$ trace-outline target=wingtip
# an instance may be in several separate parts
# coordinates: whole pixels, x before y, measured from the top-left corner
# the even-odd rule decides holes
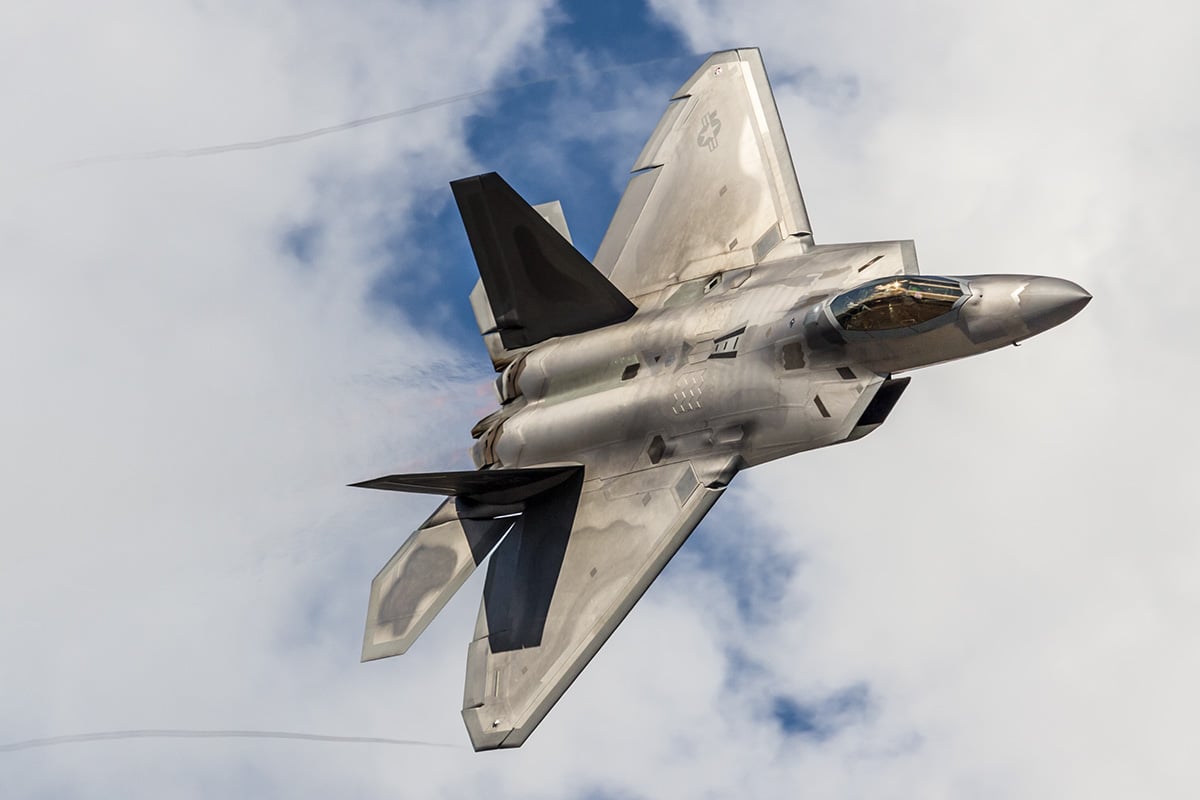
[[[505,749],[510,749],[516,745],[506,744],[514,729],[504,726],[500,719],[486,720],[481,713],[482,709],[477,707],[463,710],[462,714],[472,746],[475,752]]]

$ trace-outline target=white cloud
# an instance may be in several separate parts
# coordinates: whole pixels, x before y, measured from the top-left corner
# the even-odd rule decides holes
[[[359,4],[352,15],[334,4],[129,4],[101,9],[50,6],[7,10],[0,31],[0,93],[7,97],[0,227],[6,261],[0,279],[3,392],[3,526],[0,739],[128,727],[277,728],[462,741],[455,714],[462,679],[415,654],[422,681],[356,663],[366,582],[425,507],[409,499],[344,489],[344,483],[430,461],[459,459],[469,440],[462,422],[491,401],[475,392],[486,363],[425,381],[429,364],[458,364],[463,357],[433,334],[366,299],[387,264],[384,240],[400,235],[414,205],[448,199],[445,182],[473,167],[463,136],[464,105],[289,147],[203,159],[108,164],[87,169],[48,171],[46,165],[99,154],[212,144],[303,130],[486,86],[543,33],[540,3]],[[146,743],[68,747],[6,755],[0,773],[2,795],[140,796],[323,795],[373,790],[396,753],[240,743]],[[303,226],[314,232],[303,260],[286,246],[289,233]],[[446,753],[401,754],[410,764],[441,763]],[[478,43],[466,54],[446,48],[457,36]],[[470,608],[461,606],[458,640],[469,630]]]

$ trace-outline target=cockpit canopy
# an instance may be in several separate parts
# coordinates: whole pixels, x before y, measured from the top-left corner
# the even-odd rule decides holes
[[[914,327],[930,321],[950,311],[964,293],[959,282],[948,278],[896,276],[870,282],[837,296],[830,304],[830,309],[838,324],[847,331],[878,331]]]

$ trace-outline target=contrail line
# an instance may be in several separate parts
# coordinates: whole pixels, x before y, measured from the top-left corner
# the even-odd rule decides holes
[[[54,166],[55,170],[65,171],[103,164],[152,160],[194,158],[238,151],[257,150],[295,143],[382,122],[457,103],[492,93],[513,90],[638,67],[655,63],[680,59],[686,56],[678,55],[588,70],[555,78],[545,78],[475,90],[441,98],[416,105],[300,132],[225,144],[192,148],[171,148],[140,152],[102,155],[62,162]],[[689,58],[695,54],[686,54]]]
[[[283,731],[239,730],[149,729],[134,729],[130,730],[103,731],[30,739],[0,745],[0,752],[10,752],[68,744],[118,740],[145,739],[233,739],[237,738],[291,740],[363,744],[373,744],[460,749],[458,745],[424,741],[381,737],[341,736]]]
[[[175,158],[192,158],[231,152],[261,149],[299,142],[384,121],[459,102],[506,88],[520,88],[516,87],[499,87],[495,89],[483,89],[442,98],[421,104],[297,133],[271,137],[264,139],[193,148],[177,148],[122,154],[114,154],[90,157],[62,163],[58,165],[60,169],[73,169],[106,163]]]

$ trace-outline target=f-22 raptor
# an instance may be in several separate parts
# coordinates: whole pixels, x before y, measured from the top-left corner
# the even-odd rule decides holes
[[[494,172],[451,183],[480,274],[470,301],[495,369],[499,408],[473,426],[475,471],[388,476],[354,485],[447,496],[372,582],[362,659],[370,660],[404,653],[466,579],[490,555],[478,620],[468,648],[463,716],[475,750],[517,747],[524,743],[741,470],[784,456],[859,439],[883,424],[911,379],[899,374],[1017,343],[1072,318],[1092,298],[1072,281],[1028,275],[921,276],[913,241],[816,244],[762,60],[755,48],[714,53],[678,90],[636,161],[607,233],[591,262],[574,248],[559,203],[531,207]]]

